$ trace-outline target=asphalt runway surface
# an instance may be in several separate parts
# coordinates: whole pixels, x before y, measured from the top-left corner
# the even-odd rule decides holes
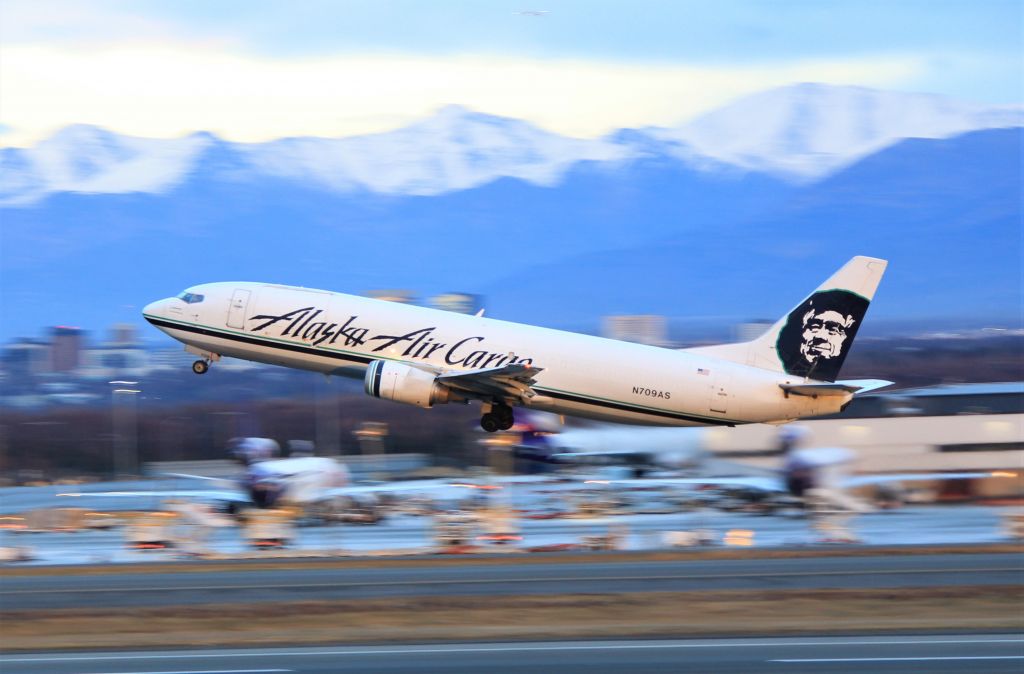
[[[1019,634],[945,634],[908,636],[759,638],[680,640],[615,640],[359,646],[188,650],[135,652],[42,653],[0,656],[0,670],[7,674],[236,674],[372,672],[379,674],[414,672],[556,672],[567,674],[694,672],[862,673],[885,674],[968,672],[973,674],[1018,673],[1024,669],[1024,641]]]
[[[42,575],[5,575],[0,586],[0,604],[7,610],[78,608],[100,605],[112,608],[376,598],[422,596],[481,596],[734,590],[765,590],[858,589],[995,585],[1010,586],[1024,584],[1024,554],[1018,553],[955,554],[809,557],[754,559],[601,562],[582,554],[551,561],[536,558],[519,565],[509,558],[503,565],[461,557],[458,564],[435,563],[359,568],[341,563],[318,569],[300,560],[284,563],[283,568],[267,569],[234,565],[227,571],[218,563],[205,563],[184,573],[150,567],[140,574],[131,565],[100,574],[63,566],[59,573]]]

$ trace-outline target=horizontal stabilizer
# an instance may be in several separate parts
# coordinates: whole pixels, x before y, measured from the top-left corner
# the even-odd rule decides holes
[[[862,393],[884,387],[892,384],[892,382],[881,380],[847,380],[829,383],[779,384],[781,388],[788,394],[813,397],[845,396],[851,394]]]

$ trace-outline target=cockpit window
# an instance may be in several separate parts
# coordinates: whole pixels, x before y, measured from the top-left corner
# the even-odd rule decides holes
[[[201,303],[204,299],[204,295],[187,292],[182,292],[176,297],[189,304]]]

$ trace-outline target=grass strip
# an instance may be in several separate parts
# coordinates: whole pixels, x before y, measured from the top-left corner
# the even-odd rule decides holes
[[[903,632],[957,630],[1021,631],[1024,627],[1024,588],[1016,585],[860,590],[670,592],[626,594],[574,594],[547,596],[478,597],[474,596],[393,598],[353,600],[116,609],[101,608],[16,611],[0,611],[0,651],[28,650],[366,643],[387,643],[464,640],[559,639],[605,637],[671,637]]]

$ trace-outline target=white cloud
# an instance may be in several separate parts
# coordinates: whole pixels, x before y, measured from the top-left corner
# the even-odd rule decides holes
[[[5,44],[53,42],[69,45],[101,44],[105,41],[125,39],[126,35],[135,40],[148,39],[171,39],[175,34],[182,35],[181,27],[167,21],[150,18],[117,0],[44,0],[4,0],[0,5],[0,27]]]
[[[13,145],[26,145],[70,123],[94,124],[122,133],[154,137],[179,136],[195,130],[210,130],[232,140],[257,141],[292,135],[341,136],[385,130],[447,104],[461,104],[480,111],[526,119],[556,132],[581,137],[597,136],[615,128],[675,124],[738,96],[775,86],[804,81],[884,87],[903,87],[924,70],[923,58],[898,56],[802,61],[752,67],[709,67],[572,60],[535,60],[506,57],[421,57],[410,55],[343,56],[315,59],[276,59],[240,55],[217,45],[150,42],[103,47],[81,45],[77,48],[22,44],[7,45],[0,52],[0,121],[14,130],[2,140]]]

